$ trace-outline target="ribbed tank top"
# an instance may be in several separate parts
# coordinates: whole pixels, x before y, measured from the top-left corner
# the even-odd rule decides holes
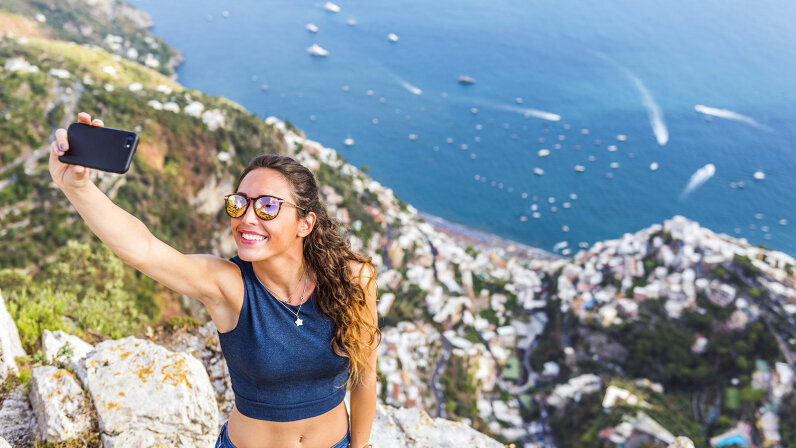
[[[301,308],[299,317],[303,320],[303,326],[295,326],[295,313],[299,307],[284,304],[267,291],[255,275],[251,263],[236,257],[229,259],[239,266],[244,284],[245,294],[237,325],[232,331],[219,334],[220,344],[228,366],[237,409],[246,417],[272,421],[293,421],[321,415],[337,406],[345,397],[349,360],[336,354],[331,349],[334,325],[330,318],[321,312],[316,302],[316,291],[307,299]]]

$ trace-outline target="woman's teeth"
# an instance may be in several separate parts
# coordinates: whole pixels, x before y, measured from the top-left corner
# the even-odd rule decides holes
[[[265,237],[264,236],[252,234],[242,233],[241,238],[250,241],[260,241],[265,239]]]

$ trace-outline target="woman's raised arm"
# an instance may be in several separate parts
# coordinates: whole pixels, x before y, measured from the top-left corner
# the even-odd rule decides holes
[[[141,221],[112,202],[89,178],[90,168],[63,163],[57,158],[69,150],[66,129],[57,129],[51,148],[49,162],[49,170],[54,182],[63,192],[92,231],[109,249],[126,263],[176,292],[198,299],[207,306],[218,305],[237,291],[222,291],[222,287],[234,288],[237,282],[223,282],[222,279],[232,275],[236,278],[240,276],[237,266],[226,260],[210,255],[185,255],[156,238]],[[91,120],[89,114],[82,112],[77,116],[80,123],[103,126],[102,120],[97,119]]]

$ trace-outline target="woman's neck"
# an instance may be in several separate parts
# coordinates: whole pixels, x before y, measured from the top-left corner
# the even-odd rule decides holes
[[[280,299],[291,303],[295,301],[299,301],[302,291],[301,287],[304,282],[311,283],[311,273],[303,256],[297,258],[285,257],[252,262],[252,266],[255,274],[268,290]],[[306,292],[310,290],[308,285]]]

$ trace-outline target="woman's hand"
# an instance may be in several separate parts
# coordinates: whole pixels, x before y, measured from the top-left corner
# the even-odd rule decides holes
[[[61,190],[70,189],[77,189],[85,186],[90,182],[89,177],[90,169],[86,167],[78,165],[74,165],[61,162],[58,157],[65,154],[69,150],[69,146],[67,138],[67,130],[60,128],[55,131],[55,140],[51,143],[49,163],[49,170],[54,182]],[[102,127],[105,124],[99,119],[92,120],[88,113],[82,112],[78,114],[78,122],[89,125]]]

